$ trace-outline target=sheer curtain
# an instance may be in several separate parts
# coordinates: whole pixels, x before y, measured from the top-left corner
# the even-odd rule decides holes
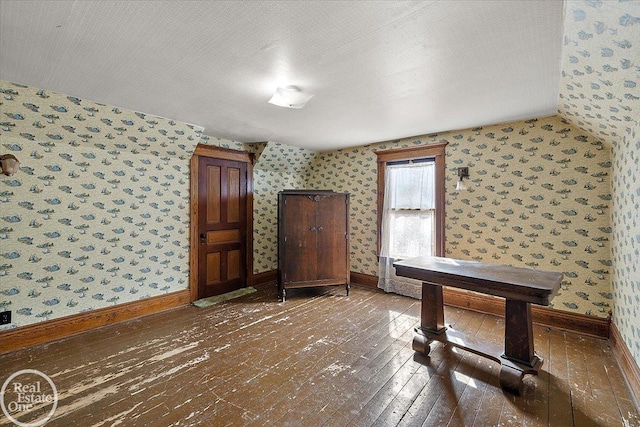
[[[385,171],[385,184],[381,231],[381,249],[379,261],[379,278],[378,287],[388,291],[421,299],[421,281],[400,277],[395,275],[394,261],[418,256],[433,255],[435,243],[434,227],[435,207],[435,162],[429,162],[419,163],[396,165],[388,165]]]

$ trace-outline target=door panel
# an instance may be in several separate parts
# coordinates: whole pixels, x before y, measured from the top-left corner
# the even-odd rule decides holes
[[[284,230],[284,255],[287,260],[288,267],[283,278],[284,282],[302,281],[317,277],[317,249],[316,240],[317,236],[316,227],[315,202],[305,195],[298,196],[287,196],[284,208],[283,218]],[[299,237],[288,239],[287,235]]]
[[[241,208],[240,179],[240,170],[233,168],[228,169],[227,192],[227,223],[236,223],[240,221]]]
[[[221,253],[219,252],[206,253],[206,273],[206,286],[212,286],[220,284],[221,277],[220,274],[220,265]]]
[[[344,277],[346,258],[347,260],[347,222],[345,218],[347,214],[347,206],[344,197],[334,196],[329,196],[318,202],[317,217],[316,221],[318,230],[317,234],[318,244],[318,248],[325,248],[322,255],[322,259],[318,259],[318,270],[317,275],[318,279],[334,279]]]
[[[228,252],[227,275],[228,279],[237,279],[241,277],[242,266],[241,261],[241,252],[238,250],[233,250]]]
[[[209,165],[206,170],[207,175],[205,185],[207,197],[206,200],[207,202],[205,211],[207,224],[212,224],[219,223],[221,218],[221,168],[217,166]]]
[[[236,229],[230,230],[210,231],[206,233],[207,238],[206,240],[207,244],[211,244],[234,243],[240,242],[241,238],[240,230]]]
[[[200,237],[198,255],[198,298],[221,294],[246,286],[246,254],[247,200],[246,163],[205,157],[201,157],[199,161],[198,202],[200,212],[207,213],[199,215],[199,223],[198,236]]]

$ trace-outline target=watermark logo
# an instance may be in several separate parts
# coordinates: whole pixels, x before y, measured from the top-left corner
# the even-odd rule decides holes
[[[58,393],[54,383],[46,374],[34,369],[25,369],[14,373],[5,381],[0,392],[0,405],[5,416],[12,422],[21,427],[34,427],[41,426],[50,420],[54,414],[58,404]],[[30,421],[19,421],[18,418],[25,420]]]

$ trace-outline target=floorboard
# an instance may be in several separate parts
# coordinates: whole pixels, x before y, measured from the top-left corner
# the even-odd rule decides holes
[[[490,360],[441,343],[432,343],[429,357],[412,352],[413,329],[419,325],[420,303],[413,299],[354,286],[348,298],[341,287],[292,289],[285,303],[278,303],[275,285],[257,286],[258,292],[205,308],[187,307],[97,329],[66,339],[0,356],[1,380],[22,369],[36,369],[48,375],[58,388],[58,406],[47,426],[193,426],[451,426],[640,426],[640,416],[607,341],[535,325],[534,329],[536,350],[545,361],[539,376],[526,375],[523,396],[513,396],[499,387],[499,365]],[[472,336],[498,344],[503,343],[504,323],[502,318],[445,306],[445,323]],[[31,417],[17,418],[22,422],[37,422],[47,411],[44,405]],[[0,426],[13,425],[4,415],[0,415]]]

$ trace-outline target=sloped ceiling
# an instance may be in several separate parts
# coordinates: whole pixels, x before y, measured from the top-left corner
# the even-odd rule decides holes
[[[561,61],[564,1],[345,1],[341,2],[293,1],[34,1],[0,0],[0,75],[2,79],[202,126],[206,135],[245,142],[272,141],[322,151],[411,136],[557,114]],[[303,110],[293,110],[266,103],[279,85],[296,85],[314,96]]]

